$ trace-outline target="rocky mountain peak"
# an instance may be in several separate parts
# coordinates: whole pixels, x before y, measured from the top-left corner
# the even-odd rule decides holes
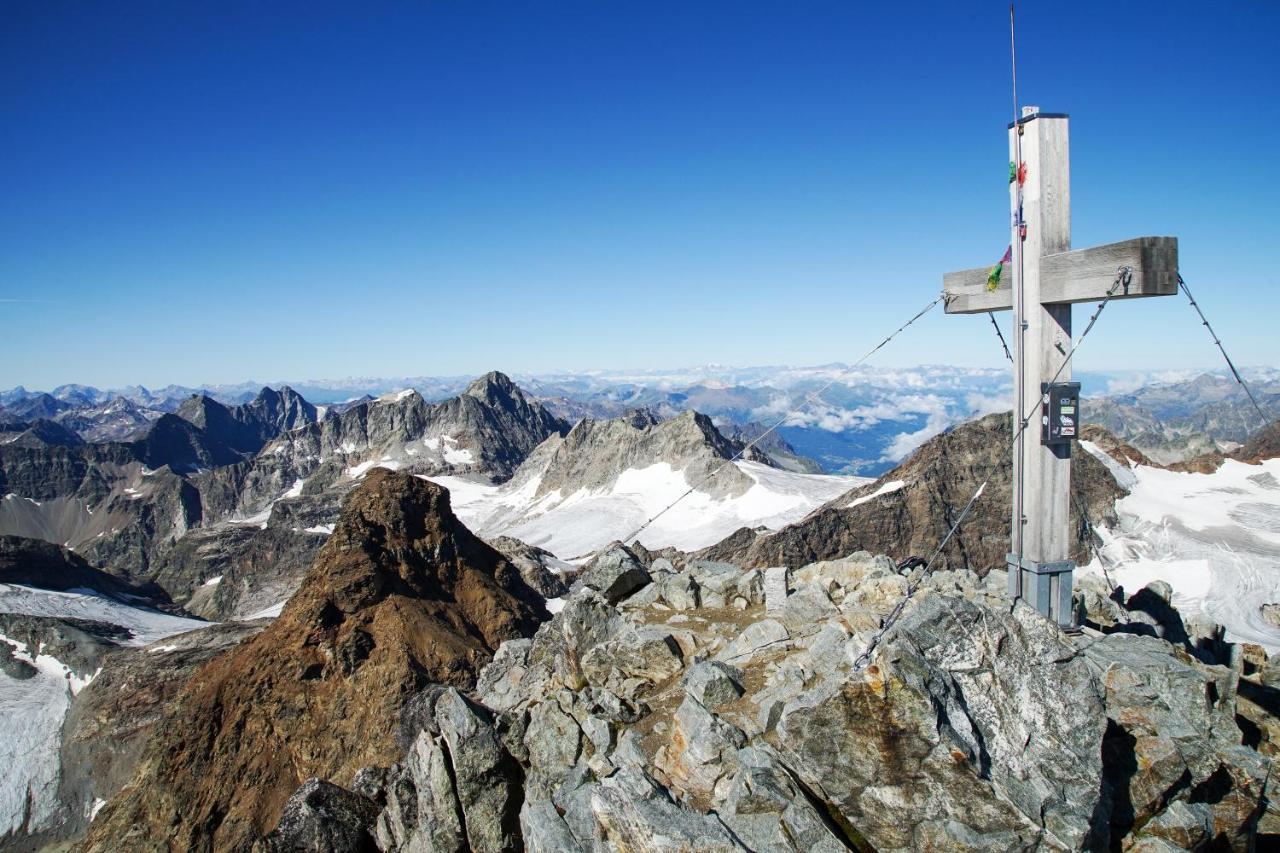
[[[648,407],[639,407],[627,411],[620,418],[637,429],[643,429],[647,427],[654,426],[660,423],[661,419],[654,410]]]
[[[229,412],[226,406],[203,393],[197,393],[190,396],[179,405],[176,411],[178,416],[203,429],[208,426],[211,418],[224,417],[229,417]]]
[[[289,794],[311,776],[351,785],[357,770],[368,765],[388,766],[401,756],[396,734],[398,714],[407,697],[433,683],[469,689],[503,640],[531,636],[547,614],[540,598],[525,584],[516,568],[456,521],[445,489],[412,476],[375,468],[348,496],[336,528],[299,589],[274,623],[252,640],[200,669],[168,709],[131,782],[106,806],[90,828],[87,851],[153,848],[243,850],[276,825]]]
[[[168,464],[176,470],[191,470],[230,464],[241,460],[233,449],[186,418],[172,414],[165,414],[154,421],[134,444],[140,459],[153,469]]]
[[[448,490],[427,480],[375,467],[345,501],[342,515],[311,571],[285,612],[322,599],[346,613],[356,612],[392,595],[453,602],[468,625],[467,632],[482,637],[493,649],[505,638],[533,631],[543,615],[541,597],[527,587],[503,556],[470,532],[453,514]],[[496,592],[496,586],[506,607],[492,607],[480,600]]]
[[[11,402],[6,407],[7,411],[10,416],[25,420],[52,419],[62,411],[71,408],[71,404],[59,400],[47,393],[40,393],[35,395],[29,395]]]
[[[511,403],[504,408],[511,408],[515,405],[527,403],[522,390],[506,375],[498,371],[492,371],[480,377],[470,384],[463,394],[484,400],[494,405],[499,405],[503,403]]]
[[[315,423],[318,417],[317,409],[289,387],[285,386],[278,391],[264,386],[250,402],[235,406],[227,406],[205,394],[193,394],[178,407],[177,414],[206,432],[213,438],[242,453],[255,454],[270,440],[285,432]]]
[[[289,386],[285,385],[277,390],[265,385],[252,401],[236,408],[238,419],[256,427],[263,439],[267,440],[281,433],[313,423],[318,419],[317,409]]]
[[[742,446],[720,435],[710,418],[700,413],[688,411],[670,419],[659,421],[655,418],[632,414],[608,420],[582,419],[562,437],[551,437],[532,454],[515,480],[522,483],[538,477],[537,494],[541,496],[558,490],[567,496],[584,489],[590,492],[608,491],[626,471],[649,469],[661,464],[681,473],[688,484],[701,483],[701,487],[718,497],[742,495],[754,481],[733,466],[724,465]]]

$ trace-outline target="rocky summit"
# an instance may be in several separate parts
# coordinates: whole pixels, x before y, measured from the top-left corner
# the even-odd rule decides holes
[[[271,627],[197,672],[171,705],[129,783],[100,813],[87,836],[86,850],[162,849],[240,850],[275,826],[292,791],[313,775],[349,786],[362,766],[392,763],[402,754],[395,737],[397,715],[410,697],[431,684],[467,689],[503,641],[529,636],[547,615],[540,597],[524,583],[518,570],[454,519],[446,490],[420,479],[376,468],[346,499],[340,520],[300,588]]]
[[[661,557],[648,565],[617,545],[585,572],[561,611],[531,638],[504,642],[471,694],[437,684],[408,699],[400,712],[400,760],[362,769],[347,787],[309,779],[289,798],[263,849],[735,851],[1252,850],[1278,827],[1266,804],[1277,721],[1250,698],[1272,694],[1278,663],[1187,632],[1159,586],[1126,596],[1091,574],[1078,601],[1084,631],[1067,635],[1025,605],[1006,600],[1001,577],[962,570],[924,573],[863,552],[790,570],[748,571],[724,562],[692,561],[680,572]]]

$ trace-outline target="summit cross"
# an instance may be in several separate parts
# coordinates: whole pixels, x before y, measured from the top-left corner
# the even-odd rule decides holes
[[[945,313],[966,314],[1012,309],[1014,313],[1013,345],[1014,391],[1013,491],[1010,550],[1008,560],[1010,597],[1023,599],[1062,627],[1073,627],[1072,581],[1075,564],[1070,558],[1070,443],[1077,437],[1080,415],[1077,385],[1070,385],[1073,303],[1173,295],[1178,289],[1178,248],[1174,237],[1142,237],[1087,249],[1071,250],[1068,126],[1067,115],[1042,113],[1028,106],[1019,120],[1009,125],[1011,219],[1011,275],[993,279],[991,266],[944,274]]]

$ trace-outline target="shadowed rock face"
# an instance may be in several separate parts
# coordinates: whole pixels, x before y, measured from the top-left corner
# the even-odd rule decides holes
[[[19,584],[40,588],[64,591],[77,588],[88,588],[100,593],[116,596],[134,596],[140,599],[150,598],[156,603],[167,603],[167,597],[157,586],[136,587],[96,568],[74,553],[60,546],[46,541],[16,536],[0,536],[0,583]]]
[[[100,851],[162,847],[196,850],[242,850],[274,828],[291,793],[307,778],[318,777],[350,785],[357,768],[389,764],[400,756],[393,729],[404,699],[432,683],[468,688],[502,641],[530,635],[547,615],[540,597],[525,584],[516,568],[464,528],[452,514],[447,491],[420,479],[375,468],[347,499],[339,522],[302,585],[274,624],[250,641],[199,671],[177,698],[129,784],[94,821],[85,847]]]
[[[912,554],[928,556],[944,537],[961,510],[985,480],[988,488],[935,564],[936,568],[970,568],[981,573],[1005,563],[1011,507],[1011,416],[995,414],[964,424],[929,441],[905,462],[870,485],[860,487],[814,511],[804,519],[772,534],[761,534],[745,528],[695,555],[700,558],[725,561],[748,567],[787,565],[795,568],[815,561],[839,558],[860,550],[891,555],[900,559]],[[1114,521],[1114,501],[1124,493],[1106,468],[1089,454],[1077,449],[1072,456],[1072,557],[1087,563],[1091,536],[1080,515],[1082,507],[1093,525]]]
[[[78,435],[56,422],[45,419],[38,419],[30,422],[22,421],[4,421],[0,414],[0,444],[30,447],[39,447],[51,445],[76,446],[85,443]]]

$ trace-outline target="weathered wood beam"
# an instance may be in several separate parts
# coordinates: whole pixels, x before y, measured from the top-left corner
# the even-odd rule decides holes
[[[1114,294],[1115,299],[1173,295],[1177,293],[1178,259],[1177,239],[1173,237],[1141,237],[1107,245],[1047,255],[1040,262],[1042,304],[1069,304],[1102,300],[1114,284],[1118,268],[1128,266],[1133,271],[1129,286]],[[1012,271],[1006,268],[999,287],[994,291],[988,291],[986,285],[990,266],[944,274],[947,314],[966,314],[1012,309]]]

